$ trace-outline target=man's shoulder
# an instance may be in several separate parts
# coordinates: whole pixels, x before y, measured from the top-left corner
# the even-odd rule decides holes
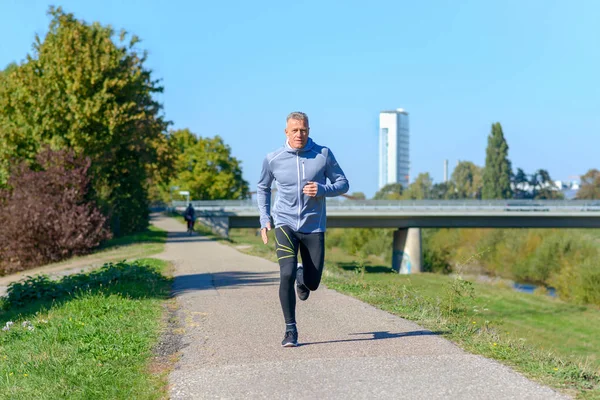
[[[327,158],[330,152],[330,150],[327,146],[316,144],[318,143],[313,142],[313,147],[312,145],[311,151],[315,153],[320,154]]]
[[[273,160],[281,155],[286,151],[285,147],[281,147],[267,154],[265,158],[269,163]]]

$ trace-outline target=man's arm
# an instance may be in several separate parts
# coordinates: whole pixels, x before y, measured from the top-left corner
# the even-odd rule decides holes
[[[263,162],[262,169],[257,190],[257,198],[260,216],[260,221],[261,229],[266,228],[268,223],[270,226],[271,208],[271,185],[274,178],[267,158],[265,158]]]
[[[330,149],[326,149],[328,150],[325,175],[332,182],[328,184],[321,184],[317,183],[317,196],[322,196],[331,197],[338,196],[349,191],[349,183],[343,171],[339,165]]]

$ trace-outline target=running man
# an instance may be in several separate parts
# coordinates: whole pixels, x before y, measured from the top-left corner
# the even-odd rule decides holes
[[[309,138],[309,123],[307,115],[301,112],[293,112],[287,116],[285,132],[287,139],[283,147],[267,155],[263,162],[261,175],[258,184],[257,198],[260,214],[261,234],[264,244],[268,243],[267,231],[272,230],[271,215],[274,219],[275,229],[276,251],[280,267],[280,282],[279,295],[286,326],[285,334],[282,344],[285,348],[298,346],[298,334],[295,317],[296,298],[295,287],[299,300],[307,300],[311,291],[317,290],[321,279],[324,262],[324,235],[326,228],[326,197],[338,196],[347,192],[349,188],[348,181],[330,149],[326,147],[318,145]],[[271,185],[274,179],[277,186],[277,198],[271,210]],[[298,251],[300,252],[302,264],[298,264]]]

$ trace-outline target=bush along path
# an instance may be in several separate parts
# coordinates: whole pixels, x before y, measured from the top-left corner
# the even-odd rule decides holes
[[[157,226],[169,232],[165,253],[159,256],[175,265],[173,291],[179,307],[178,316],[181,322],[182,344],[181,356],[169,378],[171,399],[208,398],[345,398],[377,398],[446,399],[450,398],[531,399],[560,399],[568,397],[530,381],[507,367],[484,357],[468,354],[441,336],[444,332],[427,329],[335,291],[322,287],[305,302],[298,302],[297,313],[300,346],[292,349],[281,347],[284,326],[278,297],[278,265],[268,260],[240,253],[231,247],[205,237],[185,235],[185,227],[173,219],[165,218],[155,220]]]

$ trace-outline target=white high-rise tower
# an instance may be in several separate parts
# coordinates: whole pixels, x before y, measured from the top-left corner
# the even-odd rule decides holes
[[[408,188],[409,180],[410,165],[409,150],[409,128],[408,113],[401,108],[393,111],[382,111],[379,115],[379,188],[391,183],[401,183],[404,189]]]

